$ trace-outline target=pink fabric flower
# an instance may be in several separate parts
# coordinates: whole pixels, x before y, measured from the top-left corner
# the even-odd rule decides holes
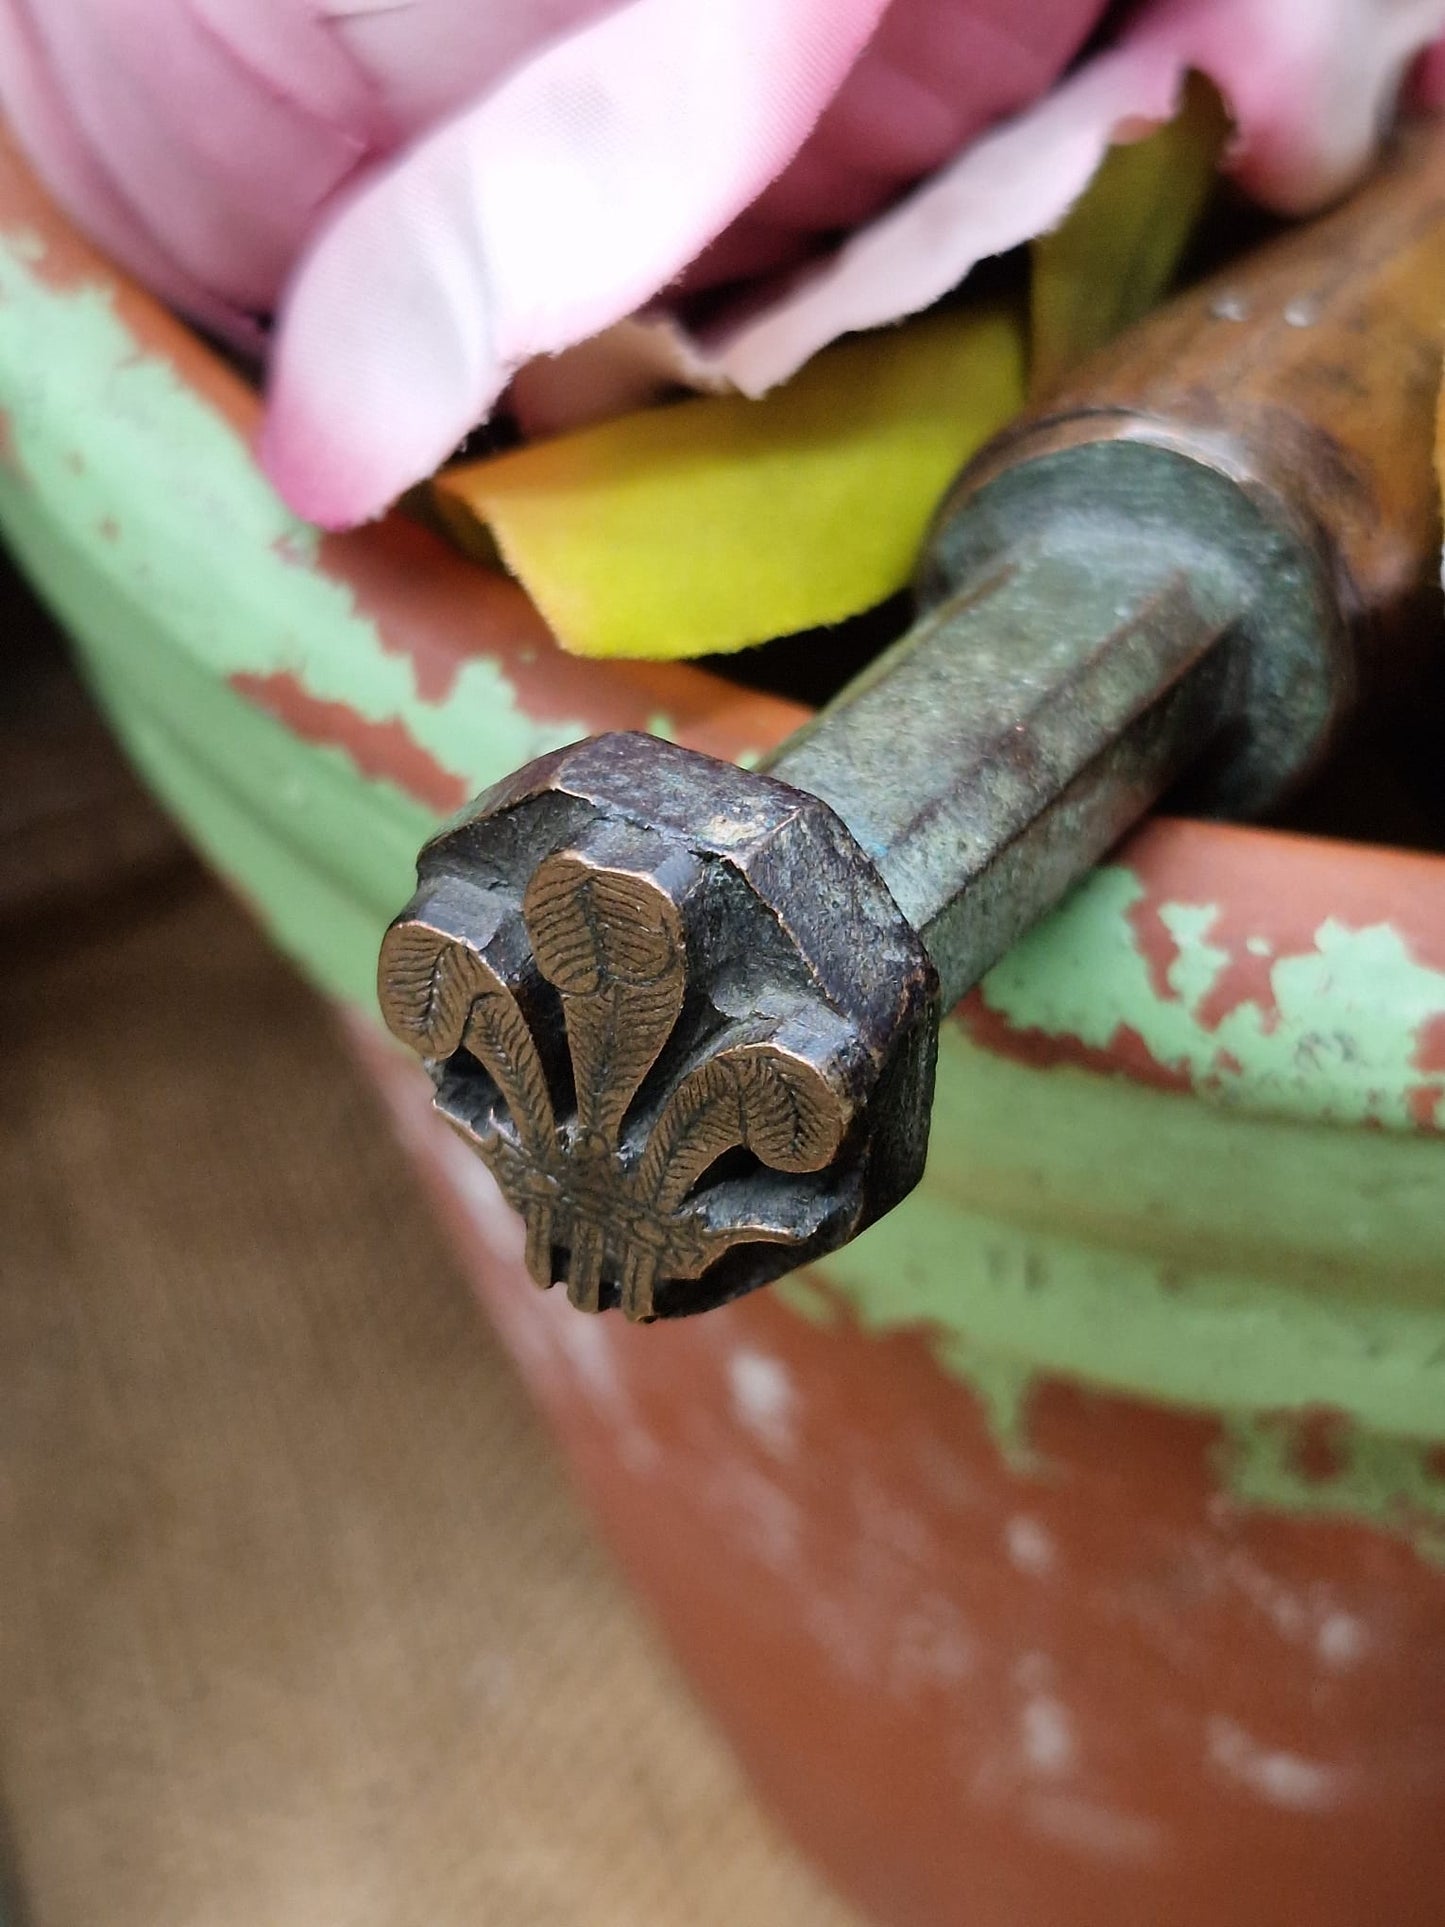
[[[1110,44],[1068,72],[1104,0],[449,0],[0,0],[0,104],[55,192],[122,262],[199,321],[244,342],[280,303],[263,460],[300,512],[334,527],[366,519],[439,463],[527,361],[582,342],[672,290],[755,284],[693,354],[702,372],[758,393],[830,339],[926,306],[983,255],[1015,245],[1059,220],[1111,141],[1168,116],[1188,67],[1210,73],[1228,97],[1239,130],[1230,165],[1249,189],[1282,209],[1305,210],[1337,192],[1364,163],[1410,59],[1445,29],[1445,0],[1144,0]],[[820,263],[819,244],[842,229],[852,237]]]

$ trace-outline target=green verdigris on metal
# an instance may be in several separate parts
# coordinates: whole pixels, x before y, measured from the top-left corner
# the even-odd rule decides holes
[[[986,980],[984,1003],[1017,1027],[1104,1042],[1126,1022],[1161,1062],[1224,1064],[1213,1104],[1061,1064],[1046,1070],[1009,1060],[951,1028],[944,1038],[930,1171],[911,1202],[825,1266],[833,1298],[871,1329],[924,1328],[941,1364],[991,1397],[1004,1430],[1024,1426],[1029,1381],[1046,1373],[1221,1415],[1233,1442],[1222,1475],[1243,1500],[1318,1511],[1322,1492],[1271,1448],[1279,1415],[1329,1406],[1353,1422],[1358,1478],[1333,1492],[1352,1511],[1390,1524],[1427,1518],[1445,1503],[1438,1448],[1445,1439],[1445,1200],[1440,1141],[1407,1132],[1420,1074],[1411,1065],[1422,1018],[1445,1012],[1445,976],[1416,960],[1393,930],[1322,927],[1312,956],[1281,957],[1269,969],[1277,1012],[1268,1022],[1247,1002],[1210,1030],[1197,1013],[1218,968],[1208,904],[1162,906],[1176,949],[1167,996],[1152,978],[1129,915],[1141,886],[1127,867],[1104,868]],[[395,722],[465,789],[477,789],[587,726],[533,723],[494,663],[471,661],[440,700],[423,700],[406,657],[390,652],[345,588],[312,565],[313,539],[260,480],[240,436],[161,359],[142,350],[100,287],[53,288],[39,270],[38,244],[9,236],[0,246],[0,519],[10,544],[76,639],[94,684],[147,778],[318,984],[370,1009],[378,934],[411,887],[415,849],[438,815],[391,782],[366,776],[343,750],[307,744],[227,687],[229,678],[290,673],[313,695],[381,725]],[[1302,1035],[1340,1045],[1301,1053]]]

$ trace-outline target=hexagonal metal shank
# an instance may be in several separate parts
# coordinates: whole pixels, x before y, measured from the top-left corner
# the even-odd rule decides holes
[[[844,1242],[904,1196],[922,1172],[938,1020],[937,978],[924,948],[842,823],[825,804],[783,784],[645,737],[612,734],[542,758],[491,791],[422,850],[417,897],[387,933],[379,968],[382,1005],[391,1029],[431,1064],[440,1112],[479,1152],[526,1223],[528,1268],[542,1285],[564,1276],[573,1302],[586,1310],[618,1304],[634,1319],[678,1314],[723,1301]]]
[[[383,944],[379,993],[389,1025],[431,1065],[440,1112],[479,1153],[526,1224],[528,1267],[540,1284],[564,1278],[574,1304],[648,1319],[713,1306],[843,1244],[908,1193],[925,1161],[939,1014],[1190,764],[1207,767],[1225,732],[1236,777],[1248,744],[1249,616],[1284,581],[1309,600],[1317,585],[1306,559],[1267,545],[1267,585],[1232,525],[1212,529],[1197,500],[1181,534],[1166,475],[1132,479],[1154,508],[1080,510],[1077,478],[1043,465],[1017,503],[981,496],[937,554],[956,559],[915,629],[773,757],[768,771],[747,772],[645,736],[601,736],[539,760],[490,791],[420,853],[418,892]],[[1179,459],[1136,448],[1106,458],[1118,474]],[[1197,470],[1188,485],[1209,494],[1219,479]],[[1300,730],[1319,720],[1301,704]]]

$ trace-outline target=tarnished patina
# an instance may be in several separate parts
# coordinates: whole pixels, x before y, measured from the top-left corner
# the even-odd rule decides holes
[[[1207,465],[1144,443],[1122,440],[1049,455],[992,481],[941,522],[917,626],[756,772],[740,771],[645,737],[606,736],[535,764],[490,794],[422,853],[419,894],[388,934],[380,964],[381,1007],[392,1029],[431,1065],[441,1112],[475,1146],[526,1223],[528,1268],[541,1285],[565,1276],[573,1303],[645,1319],[712,1306],[845,1242],[917,1181],[928,1140],[937,1021],[1173,781],[1192,768],[1228,800],[1257,800],[1305,764],[1331,721],[1338,623],[1309,546],[1267,521],[1240,488]],[[1298,689],[1286,723],[1259,687]]]
[[[716,1303],[843,1243],[909,1191],[921,1174],[938,1024],[937,982],[927,954],[833,810],[786,785],[648,738],[617,734],[541,759],[487,795],[425,848],[417,896],[387,933],[378,970],[381,1005],[392,1031],[430,1063],[440,1112],[482,1156],[527,1227],[527,1266],[540,1285],[564,1275],[574,1304],[650,1320]]]
[[[528,1223],[533,1276],[565,1275],[579,1305],[621,1304],[635,1316],[703,1309],[846,1240],[922,1171],[930,1102],[934,1012],[952,1006],[1161,795],[1181,785],[1198,805],[1221,814],[1257,813],[1315,767],[1364,687],[1409,675],[1440,541],[1431,448],[1445,223],[1445,146],[1425,135],[1403,142],[1392,169],[1352,205],[1167,307],[977,459],[944,509],[924,563],[916,626],[752,775],[728,774],[643,739],[604,739],[576,754],[606,763],[587,832],[610,856],[588,856],[525,771],[526,828],[505,785],[444,843],[452,891],[507,892],[494,922],[426,921],[437,846],[422,861],[422,899],[383,953],[383,1008],[433,1066],[442,1110],[474,1138]],[[691,1034],[678,1015],[693,1007],[727,1014],[723,1053],[755,1032],[777,1049],[797,991],[789,957],[759,942],[758,902],[781,931],[811,930],[830,974],[762,1086],[733,1094],[729,1144],[754,1162],[705,1161],[670,1120],[709,1025]],[[482,988],[440,1041],[416,1022],[406,996],[431,997],[429,966],[400,975],[390,959],[460,942],[477,950],[525,1011],[539,1065],[555,1059],[550,1110],[508,1087],[495,1041],[468,1042],[469,1010],[495,1001]],[[694,871],[771,812],[780,793],[801,822],[827,823],[831,868],[815,838],[769,836],[766,880],[746,915],[714,910]],[[866,898],[896,937],[890,950],[853,913]],[[613,956],[648,958],[625,1003]],[[791,1130],[764,1132],[757,1119],[776,1101],[790,1108]],[[627,1060],[594,1038],[618,1023],[632,1032]],[[882,1022],[839,1043],[863,1008]],[[923,1006],[905,992],[937,973]]]
[[[642,1490],[613,1366],[676,1385],[680,1404],[727,1385],[715,1354],[823,1318],[828,1363],[806,1402],[837,1404],[857,1439],[857,1397],[840,1364],[861,1331],[867,1351],[852,1387],[896,1384],[900,1345],[918,1343],[935,1371],[993,1412],[1034,1492],[1060,1491],[1049,1386],[1087,1386],[1090,1439],[1100,1393],[1206,1419],[1197,1471],[1175,1459],[1211,1530],[1229,1536],[1231,1518],[1288,1546],[1337,1544],[1339,1516],[1367,1522],[1370,1560],[1407,1535],[1445,1506],[1445,1187],[1439,1182],[1445,1109],[1445,875],[1441,858],[1159,817],[1010,953],[943,1028],[928,1170],[908,1205],[795,1283],[691,1338],[684,1326],[637,1345],[615,1332],[597,1369],[606,1320],[581,1326],[518,1293],[512,1241],[484,1170],[446,1130],[402,1129],[488,1252],[475,1275],[529,1372],[543,1345],[572,1362],[578,1462],[615,1437],[626,1475],[594,1485]],[[65,227],[0,145],[0,399],[8,413],[0,502],[7,543],[62,615],[112,719],[150,782],[315,984],[371,1025],[378,935],[411,888],[417,846],[444,813],[518,764],[588,730],[655,728],[720,756],[754,752],[803,720],[792,708],[683,665],[630,670],[561,656],[511,587],[395,520],[343,545],[321,541],[286,516],[253,467],[256,397]],[[1324,1408],[1338,1418],[1339,1467],[1214,1446],[1215,1427],[1280,1442]],[[1418,351],[1380,327],[1364,334],[1398,365],[1438,363],[1438,307],[1422,310]],[[912,1381],[878,1425],[885,1436],[910,1437]],[[1153,1433],[1112,1448],[1144,1465],[1160,1457]],[[398,1050],[385,1057],[407,1118],[411,1075]],[[691,1376],[675,1362],[682,1341],[698,1349]],[[802,1467],[830,1450],[810,1430]],[[1391,428],[1401,473],[1415,454]]]

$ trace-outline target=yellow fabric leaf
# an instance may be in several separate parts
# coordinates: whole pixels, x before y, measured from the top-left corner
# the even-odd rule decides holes
[[[880,602],[907,583],[935,506],[959,467],[1021,407],[1024,384],[1023,328],[1015,313],[992,306],[937,313],[880,333],[853,337],[822,353],[788,383],[761,400],[711,396],[639,413],[445,472],[434,482],[436,506],[462,546],[483,555],[491,542],[525,585],[566,649],[588,656],[668,658],[735,650],[766,639],[836,622]]]
[[[1218,94],[1206,79],[1190,75],[1178,115],[1143,139],[1111,148],[1090,184],[1060,226],[1032,244],[1030,316],[1030,393],[1039,396],[1055,386],[1074,364],[1152,307],[1167,290],[1209,195],[1231,123]]]

